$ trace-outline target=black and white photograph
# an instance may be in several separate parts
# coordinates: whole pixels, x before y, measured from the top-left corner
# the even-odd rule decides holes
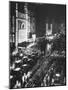
[[[9,88],[12,89],[28,88],[45,87],[66,86],[66,4],[62,4],[42,3],[19,1],[9,1]]]

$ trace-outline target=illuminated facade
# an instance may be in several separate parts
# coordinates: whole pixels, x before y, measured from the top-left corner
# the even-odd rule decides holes
[[[46,23],[46,37],[49,41],[52,37],[52,24],[51,24]],[[46,55],[49,55],[51,52],[52,43],[47,43],[47,46]],[[50,24],[50,28],[49,27]]]
[[[35,22],[33,22],[34,20],[34,18],[32,18],[29,16],[28,5],[29,4],[25,3],[24,8],[24,13],[19,12],[18,9],[18,3],[16,3],[16,48],[18,45],[18,43],[21,43],[25,41],[27,42],[29,38],[30,32],[36,31],[34,30],[35,28]]]

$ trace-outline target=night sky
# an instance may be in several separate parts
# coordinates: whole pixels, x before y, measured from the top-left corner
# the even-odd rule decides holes
[[[28,9],[34,13],[34,15],[36,22],[36,32],[40,35],[42,36],[44,34],[45,30],[45,24],[48,19],[50,23],[51,21],[52,23],[52,19],[53,20],[58,23],[62,21],[66,22],[65,21],[66,17],[66,5],[50,4],[46,4],[36,3],[28,3]],[[16,2],[11,2],[10,5],[10,15],[12,18],[12,15],[15,15],[15,8]],[[19,11],[22,12],[23,12],[24,2],[18,2],[19,4],[18,3]]]

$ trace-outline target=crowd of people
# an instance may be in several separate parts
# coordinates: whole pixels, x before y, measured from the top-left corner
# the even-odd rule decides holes
[[[13,51],[10,55],[10,62],[11,62],[9,67],[10,71],[9,81],[10,83],[10,88],[22,88],[33,87],[48,86],[64,85],[66,84],[66,73],[65,75],[66,71],[65,73],[66,67],[65,68],[66,64],[65,51],[65,42],[64,44],[65,38],[64,40],[63,34],[60,34],[60,38],[51,41],[49,41],[53,43],[52,50],[50,54],[51,55],[46,56],[45,50],[46,48],[46,44],[49,42],[43,39],[42,42],[40,39],[39,42],[35,42],[35,44],[33,41],[33,45],[31,42],[29,45],[28,44],[26,48],[24,47],[19,48],[18,46],[18,49]],[[58,45],[58,42],[60,42],[59,45],[59,47],[55,45]],[[54,55],[56,51],[57,55],[56,56]],[[63,53],[62,54],[60,57],[59,53]],[[63,38],[63,40],[62,41],[59,39]],[[61,44],[62,42],[62,46]]]

